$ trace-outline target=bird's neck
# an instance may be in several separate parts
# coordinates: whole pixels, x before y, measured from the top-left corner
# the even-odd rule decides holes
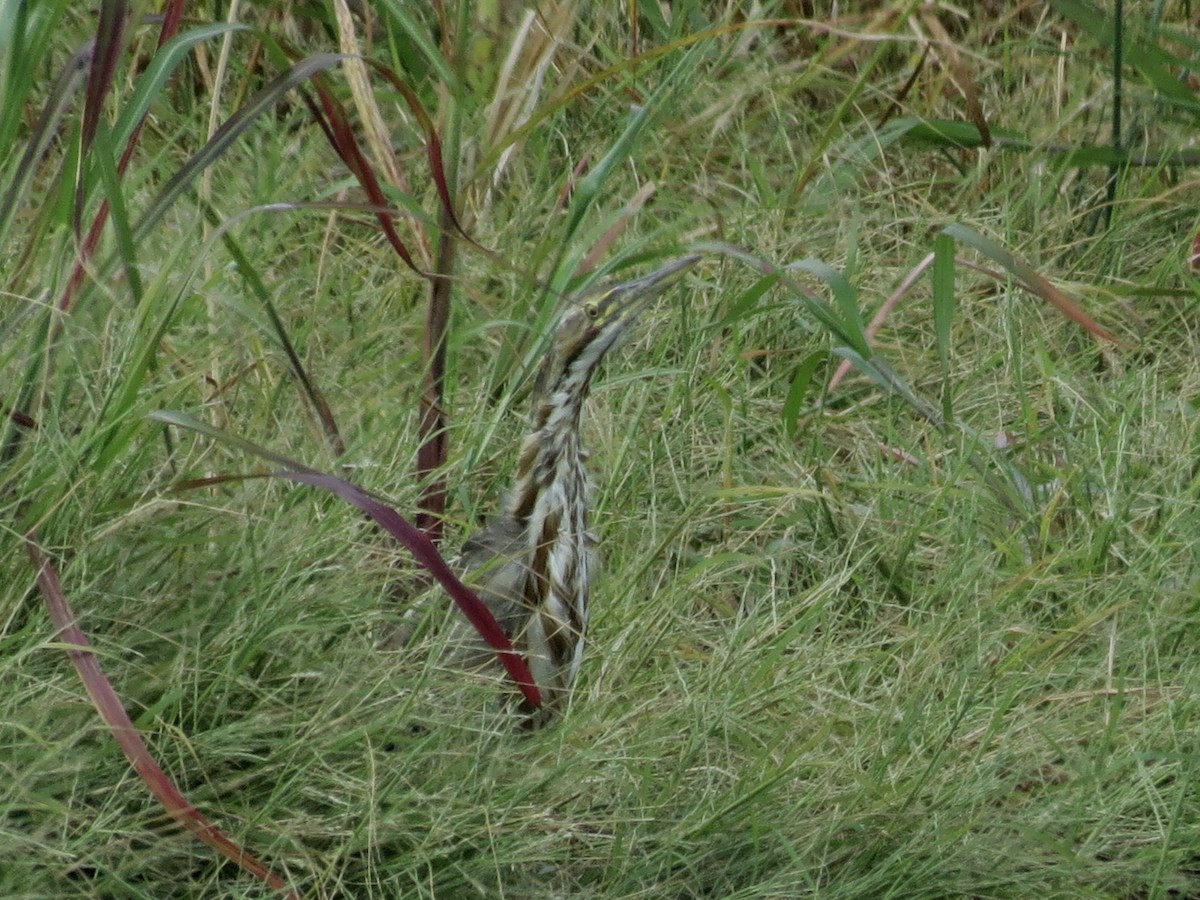
[[[582,638],[588,618],[588,593],[593,563],[590,537],[587,530],[588,484],[584,463],[588,454],[579,444],[580,409],[578,405],[554,406],[552,397],[547,409],[535,408],[534,428],[523,444],[516,485],[509,501],[509,514],[523,532],[530,576],[525,583],[524,602],[538,613],[532,617],[525,639],[529,647],[531,672],[539,685],[566,689],[580,668],[583,646]]]
[[[548,523],[570,535],[587,525],[581,517],[577,523],[569,519],[576,512],[585,516],[587,503],[586,452],[579,443],[583,397],[568,403],[562,395],[552,395],[538,404],[534,410],[531,433],[524,440],[518,465],[518,479],[508,504],[511,518],[540,534]]]

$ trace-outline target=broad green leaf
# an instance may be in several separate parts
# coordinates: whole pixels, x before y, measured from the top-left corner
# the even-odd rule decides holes
[[[828,352],[821,350],[810,354],[802,361],[793,378],[783,405],[782,418],[784,429],[789,438],[795,438],[799,414],[816,370],[828,360]]]
[[[196,46],[228,33],[248,31],[248,26],[232,23],[219,23],[196,28],[178,35],[166,42],[150,59],[144,71],[140,73],[134,85],[132,93],[123,101],[115,124],[112,130],[113,147],[124,148],[138,125],[145,117],[155,99],[159,97],[168,80],[182,62],[186,61]]]

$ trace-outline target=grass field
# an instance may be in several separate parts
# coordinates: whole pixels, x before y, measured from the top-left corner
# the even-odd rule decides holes
[[[1200,287],[1189,264],[1200,215],[1195,9],[1187,3],[1126,2],[1119,33],[1110,4],[850,2],[611,4],[375,3],[369,20],[337,3],[188,5],[193,18],[170,24],[179,3],[0,2],[0,511],[0,896],[258,898],[281,895],[188,834],[150,794],[85,689],[49,607],[51,570],[114,691],[157,762],[197,810],[302,897],[1183,898],[1200,896]],[[440,668],[432,637],[401,652],[375,647],[417,565],[355,509],[311,488],[261,476],[279,467],[235,442],[147,418],[169,410],[375,491],[410,520],[433,509],[444,477],[447,553],[498,507],[515,466],[529,379],[559,297],[595,280],[629,278],[697,249],[705,258],[607,361],[587,410],[596,528],[604,561],[583,670],[567,712],[549,727],[522,734],[487,684]],[[439,371],[424,350],[430,309],[449,309],[444,382],[445,459],[431,452],[420,401]],[[380,200],[401,211],[390,239],[376,214]],[[361,53],[377,65],[358,71],[335,53]]]

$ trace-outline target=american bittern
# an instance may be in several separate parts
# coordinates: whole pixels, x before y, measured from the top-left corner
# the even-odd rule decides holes
[[[514,485],[501,515],[465,543],[457,567],[525,658],[548,711],[561,707],[581,666],[588,615],[589,592],[597,564],[587,523],[589,485],[584,463],[588,456],[581,444],[582,411],[594,375],[601,361],[653,299],[676,281],[699,257],[690,255],[631,282],[597,288],[567,302],[537,375],[532,395],[531,430],[522,445]],[[460,647],[455,665],[478,666],[493,657],[460,616],[453,627],[453,642]]]

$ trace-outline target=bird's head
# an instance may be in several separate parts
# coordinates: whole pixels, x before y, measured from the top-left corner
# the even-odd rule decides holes
[[[535,396],[546,402],[565,390],[570,397],[578,398],[586,394],[592,375],[607,351],[621,339],[647,306],[680,278],[701,257],[691,254],[635,280],[613,285],[601,285],[567,301],[550,346],[539,370],[535,387]]]

